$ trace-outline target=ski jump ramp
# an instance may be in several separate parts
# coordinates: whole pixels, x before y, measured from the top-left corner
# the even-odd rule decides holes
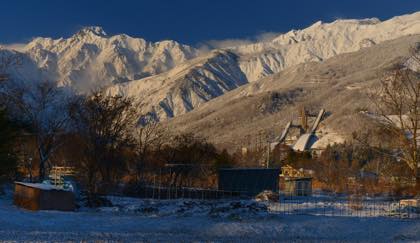
[[[291,126],[291,121],[289,121],[286,125],[286,126],[281,135],[276,139],[275,139],[276,141],[270,144],[270,148],[272,151],[275,147],[276,146],[284,141],[286,137]]]
[[[299,138],[295,144],[293,146],[293,150],[298,151],[304,151],[309,149],[311,147],[308,145],[312,145],[315,141],[316,143],[317,138],[314,134],[310,133],[306,133],[299,137]]]
[[[315,143],[318,139],[315,135],[316,129],[318,128],[319,124],[320,123],[325,112],[325,110],[323,109],[321,109],[309,133],[306,133],[299,137],[299,138],[295,144],[293,146],[293,150],[298,151],[304,151],[310,149],[311,145]]]
[[[283,142],[285,139],[290,128],[291,124],[290,120],[287,124],[280,137],[278,140],[279,143]]]
[[[318,128],[320,121],[321,123],[322,118],[325,113],[325,110],[323,109],[321,109],[320,112],[319,112],[317,117],[310,132],[310,133],[314,134],[315,133],[317,128]]]

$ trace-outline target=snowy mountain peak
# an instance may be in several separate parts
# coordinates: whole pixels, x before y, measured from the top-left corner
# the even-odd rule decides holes
[[[350,23],[364,25],[373,25],[381,23],[381,21],[377,18],[366,18],[364,19],[338,19],[333,22],[333,24],[335,23],[339,23],[343,24]]]
[[[88,26],[83,28],[79,31],[78,31],[76,35],[94,35],[103,37],[107,36],[107,34],[103,29],[102,27],[96,26]]]
[[[82,29],[75,34],[67,38],[62,38],[56,39],[40,37],[34,39],[23,48],[24,51],[33,61],[37,65],[45,79],[50,80],[58,80],[59,85],[72,87],[83,92],[87,90],[95,89],[118,83],[122,83],[147,77],[164,72],[188,60],[198,56],[198,50],[189,46],[180,44],[174,41],[149,42],[141,38],[136,38],[123,34],[112,36],[108,36],[102,28],[97,26],[90,26]],[[28,80],[34,77],[27,77]]]

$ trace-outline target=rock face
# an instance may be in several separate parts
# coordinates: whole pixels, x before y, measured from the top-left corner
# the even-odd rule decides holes
[[[292,30],[269,41],[231,47],[223,50],[213,50],[207,53],[201,53],[198,49],[172,41],[149,42],[140,38],[135,38],[122,34],[109,37],[101,27],[87,27],[68,38],[53,39],[49,38],[36,38],[25,46],[21,52],[4,49],[0,49],[0,55],[18,55],[22,61],[20,65],[9,70],[13,77],[20,80],[55,80],[60,86],[69,87],[83,93],[106,87],[110,93],[133,96],[140,102],[139,109],[144,114],[143,118],[151,118],[161,121],[187,113],[215,98],[219,97],[248,83],[256,83],[255,89],[259,89],[261,80],[299,64],[315,62],[323,62],[338,55],[357,51],[378,45],[386,41],[420,33],[420,11],[414,14],[401,16],[382,22],[377,19],[347,20],[338,20],[331,23],[318,22],[303,30]],[[331,70],[324,74],[319,74],[309,77],[312,83],[320,83],[326,78],[332,78],[341,75],[341,70]],[[281,82],[288,83],[287,79]]]

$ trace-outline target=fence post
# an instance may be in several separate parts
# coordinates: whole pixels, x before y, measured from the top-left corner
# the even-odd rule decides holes
[[[156,176],[155,174],[153,178],[154,178],[153,186],[152,191],[153,189],[152,194],[152,199],[155,199],[155,195],[156,181]]]
[[[399,200],[398,202],[398,210],[399,218],[401,219],[402,218],[401,213],[401,205]]]
[[[161,170],[160,168],[159,175],[159,180],[158,193],[158,197],[160,201],[161,198]]]
[[[171,198],[171,186],[170,184],[167,188],[167,193],[169,201]]]
[[[407,215],[409,220],[410,218],[410,213],[411,209],[410,211],[411,207],[405,207],[407,211]]]

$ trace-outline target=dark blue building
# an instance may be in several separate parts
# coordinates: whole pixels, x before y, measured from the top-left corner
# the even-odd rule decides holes
[[[255,196],[263,191],[268,190],[275,192],[279,192],[279,176],[282,170],[278,169],[249,168],[233,168],[231,169],[220,169],[218,173],[218,189],[224,191],[240,192],[241,195],[251,196]]]

